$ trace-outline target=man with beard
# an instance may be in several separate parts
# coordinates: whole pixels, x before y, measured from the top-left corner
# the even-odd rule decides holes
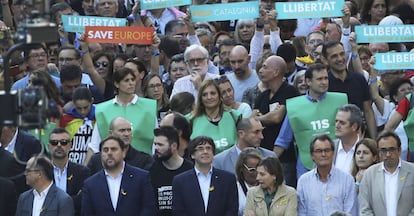
[[[414,189],[412,185],[414,178],[412,171],[414,168],[414,164],[400,159],[401,149],[401,141],[396,133],[389,131],[384,131],[378,135],[377,140],[380,159],[384,162],[373,165],[366,170],[359,189],[359,207],[360,215],[375,215],[379,216],[386,215],[411,215],[414,207]]]
[[[230,59],[229,59],[231,51],[235,47],[236,43],[234,40],[235,39],[225,39],[220,43],[218,52],[219,56],[219,69],[220,75],[232,73],[232,69],[230,63]]]
[[[172,181],[175,176],[193,167],[192,163],[182,158],[178,153],[179,145],[179,137],[178,132],[173,126],[161,126],[160,128],[154,129],[154,135],[155,155],[157,159],[149,171],[156,199],[157,207],[157,215],[164,215],[162,216],[172,215]]]
[[[122,139],[113,136],[109,136],[100,143],[101,160],[104,170],[97,173],[84,182],[82,202],[82,215],[121,215],[125,216],[134,215],[155,215],[155,202],[149,175],[147,171],[134,167],[125,163],[124,159],[126,155],[126,146]]]
[[[235,97],[235,102],[241,102],[245,88],[252,87],[256,86],[259,81],[256,71],[249,68],[250,56],[247,50],[244,46],[238,45],[231,50],[229,57],[229,60],[233,73],[227,75],[227,76],[231,83],[234,89]]]
[[[198,90],[204,80],[216,78],[218,76],[207,72],[208,71],[209,53],[203,46],[199,45],[191,45],[185,50],[184,55],[184,59],[186,63],[190,75],[185,76],[177,80],[174,85],[171,95],[171,99],[175,94],[185,91],[191,93],[196,99],[198,94]]]
[[[72,146],[70,135],[64,128],[56,128],[52,130],[49,136],[49,148],[51,155],[51,160],[53,167],[54,180],[57,187],[64,191],[73,198],[75,207],[75,214],[80,216],[81,200],[81,189],[82,189],[84,180],[89,177],[89,169],[79,164],[71,162],[69,159],[69,152]]]
[[[150,155],[131,147],[132,133],[132,124],[126,119],[122,117],[115,117],[111,122],[109,128],[109,135],[112,136],[119,137],[125,144],[125,151],[126,155],[125,158],[125,162],[132,166],[147,170],[152,166],[153,160]],[[87,166],[91,171],[92,175],[102,169],[101,152],[98,152],[92,156]]]

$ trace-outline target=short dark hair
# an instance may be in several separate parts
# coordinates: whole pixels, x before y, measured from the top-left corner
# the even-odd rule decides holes
[[[312,154],[314,150],[314,146],[316,141],[329,141],[330,145],[331,143],[331,148],[334,152],[335,148],[335,145],[331,138],[330,139],[329,135],[324,133],[325,134],[319,134],[314,137],[311,142],[310,147],[310,153]]]
[[[99,145],[99,149],[101,153],[102,149],[102,148],[105,143],[110,140],[114,140],[118,143],[120,148],[122,149],[120,150],[124,150],[126,148],[126,144],[118,137],[114,136],[108,136],[108,137],[101,141]]]
[[[393,103],[398,103],[394,98],[395,94],[396,96],[398,92],[398,88],[402,85],[407,83],[408,84],[412,87],[413,87],[413,83],[408,79],[404,78],[396,78],[391,84],[389,90],[390,101],[395,102]]]
[[[81,58],[81,54],[79,50],[75,47],[73,46],[69,46],[70,45],[66,46],[62,46],[61,49],[60,47],[58,51],[58,55],[64,50],[73,50],[75,53],[75,57],[76,59],[80,59]]]
[[[195,96],[188,92],[181,92],[172,96],[172,97],[170,101],[170,107],[171,111],[172,111],[185,115],[191,112],[195,103]]]
[[[226,46],[236,46],[237,43],[236,42],[234,39],[226,39],[222,41],[219,45],[218,49],[218,53],[220,53],[221,49],[221,47]]]
[[[113,81],[114,83],[118,83],[122,81],[128,74],[131,74],[135,79],[136,77],[136,76],[134,72],[130,69],[125,67],[124,67],[120,68],[121,69],[115,71],[113,75]]]
[[[183,20],[177,19],[173,19],[175,20],[171,20],[166,24],[165,28],[165,32],[164,30],[166,36],[172,36],[173,31],[174,33],[174,28],[177,26],[186,26],[185,22]]]
[[[357,124],[357,128],[358,130],[363,126],[364,122],[364,117],[363,113],[359,107],[353,104],[346,104],[338,108],[337,112],[341,111],[342,112],[349,112],[350,114],[349,120],[350,124],[350,125]]]
[[[314,63],[316,64],[311,64],[306,70],[305,75],[305,79],[308,78],[308,79],[312,79],[313,77],[313,72],[315,71],[319,71],[325,69],[327,69],[326,66],[320,63]]]
[[[325,42],[324,43],[322,49],[322,56],[326,58],[327,58],[327,49],[331,48],[335,46],[340,45],[343,47],[342,43],[338,41],[327,41]]]
[[[24,60],[26,61],[30,58],[30,54],[32,50],[39,49],[43,49],[46,53],[47,55],[47,51],[46,47],[41,44],[37,43],[33,44],[30,44],[26,45],[26,47],[23,52]]]
[[[277,186],[281,185],[283,183],[284,179],[283,171],[282,166],[279,159],[275,157],[266,157],[260,162],[258,166],[263,166],[270,175],[274,175],[276,177],[275,184]]]
[[[296,60],[296,50],[294,46],[289,42],[287,42],[280,45],[277,50],[276,55],[282,57],[285,61],[287,63],[291,62]]]
[[[49,139],[51,135],[54,134],[60,134],[65,133],[69,135],[70,137],[70,133],[64,128],[56,127],[58,128],[55,128],[50,132],[49,137]]]
[[[190,141],[188,147],[188,151],[190,154],[191,155],[196,152],[196,147],[200,145],[209,144],[212,146],[213,154],[215,154],[216,148],[215,149],[215,144],[212,138],[207,136],[198,136],[196,137]]]
[[[177,129],[172,126],[160,126],[159,128],[155,128],[154,131],[154,136],[165,136],[167,139],[170,146],[174,143],[177,143],[177,150],[179,147],[179,138]]]
[[[177,129],[177,130],[181,130],[181,136],[184,140],[189,141],[190,141],[190,137],[192,133],[192,129],[187,119],[181,114],[177,112],[174,112],[173,115],[173,127]]]
[[[171,64],[175,62],[175,63],[184,62],[185,64],[184,58],[184,54],[182,53],[178,53],[180,54],[176,54],[171,57],[170,62],[168,66],[168,73],[170,73],[171,69]]]
[[[69,65],[65,65],[61,68],[60,75],[60,79],[61,83],[68,81],[79,80],[83,79],[82,78],[82,70],[80,66],[72,64],[67,64]]]
[[[385,131],[383,131],[378,135],[376,141],[378,145],[379,143],[379,141],[386,138],[390,137],[394,138],[397,142],[398,149],[399,148],[401,148],[401,141],[399,136],[393,131],[383,130]]]
[[[34,168],[44,173],[45,176],[48,180],[53,181],[54,179],[53,166],[51,162],[45,155],[41,154],[38,154],[33,156],[34,160],[33,164]]]
[[[72,101],[82,100],[86,100],[90,102],[92,102],[93,99],[92,94],[89,88],[87,87],[82,86],[75,89],[72,95]]]

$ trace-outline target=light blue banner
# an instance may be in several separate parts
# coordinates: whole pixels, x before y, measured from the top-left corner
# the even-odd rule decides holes
[[[198,5],[190,6],[191,17],[193,22],[212,21],[218,21],[231,20],[242,19],[259,18],[259,1],[250,1],[248,2],[232,3],[212,4]]]
[[[309,18],[334,17],[342,17],[343,15],[342,10],[344,6],[344,0],[330,0],[326,1],[315,1],[293,2],[275,2],[275,8],[278,14],[277,19],[280,20],[288,19]]]
[[[381,26],[375,25],[361,25],[359,26],[355,26],[355,32],[357,36],[356,41],[358,43],[369,43],[390,42],[414,42],[414,25],[379,25]]]
[[[152,9],[165,8],[179,6],[187,5],[191,5],[192,4],[192,0],[140,0],[140,4],[141,8],[147,10]]]
[[[373,67],[378,70],[389,70],[410,69],[414,69],[414,52],[390,52],[386,53],[379,53],[375,54],[375,63]]]
[[[65,32],[78,32],[82,33],[84,32],[85,26],[126,26],[127,19],[123,18],[111,18],[107,17],[89,16],[78,16],[66,15],[62,15],[62,19],[63,27]]]

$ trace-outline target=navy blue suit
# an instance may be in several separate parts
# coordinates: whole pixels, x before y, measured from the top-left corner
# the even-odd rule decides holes
[[[235,176],[229,172],[213,168],[212,173],[210,191],[207,210],[205,213],[204,203],[198,181],[194,168],[176,176],[173,180],[173,215],[180,216],[238,216],[238,194]]]
[[[139,215],[146,216],[155,215],[156,210],[155,205],[155,199],[149,175],[147,171],[131,166],[125,163],[124,171],[122,177],[118,201],[116,210],[113,208],[106,178],[104,171],[102,170],[90,177],[84,182],[84,186],[82,192],[82,204],[81,215],[90,216],[94,215],[105,216],[110,216],[117,215],[122,216]]]
[[[42,147],[39,140],[34,136],[23,130],[19,128],[18,131],[16,138],[15,146],[14,150],[16,155],[19,160],[27,162],[32,156],[41,152]]]

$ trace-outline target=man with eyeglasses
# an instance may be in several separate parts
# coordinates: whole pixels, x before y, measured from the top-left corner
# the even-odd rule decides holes
[[[180,146],[178,130],[171,126],[162,126],[159,128],[154,129],[154,146],[156,159],[149,171],[155,195],[156,195],[157,213],[156,215],[160,215],[165,216],[172,215],[172,183],[174,176],[184,172],[192,168],[193,164],[179,155],[179,148]]]
[[[55,185],[54,182],[53,165],[49,159],[42,155],[36,155],[30,158],[26,166],[25,174],[26,178],[26,183],[32,187],[33,189],[27,191],[20,195],[17,205],[16,216],[39,215],[50,215],[69,216],[73,216],[75,212],[74,209],[74,204],[72,198],[66,193]]]
[[[191,45],[185,50],[184,55],[184,59],[186,63],[190,75],[185,76],[177,80],[174,85],[171,95],[170,99],[176,94],[182,92],[188,92],[192,94],[196,99],[198,94],[198,90],[204,80],[217,78],[219,76],[214,74],[208,73],[208,68],[209,54],[207,50],[203,46],[199,45]]]
[[[310,144],[310,151],[312,159],[315,164],[315,168],[304,174],[299,178],[297,187],[298,201],[298,216],[328,216],[334,211],[340,210],[353,216],[358,216],[358,209],[357,196],[355,188],[354,178],[350,175],[338,169],[333,166],[333,160],[335,148],[334,143],[330,137],[326,134],[321,134],[314,137]]]
[[[241,152],[246,148],[251,147],[256,148],[263,158],[268,157],[276,157],[276,154],[274,152],[261,147],[260,146],[261,141],[263,138],[262,130],[263,132],[263,127],[261,123],[257,118],[252,117],[250,118],[242,118],[237,124],[237,132],[238,140],[236,144],[232,147],[218,154],[214,158],[213,163],[213,167],[227,171],[231,173],[235,174],[235,166],[238,158]]]
[[[42,69],[47,71],[48,59],[47,51],[45,47],[43,45],[39,44],[31,44],[26,46],[26,48],[23,53],[24,55],[24,59],[25,63],[27,66],[27,75],[19,80],[18,80],[12,85],[11,90],[15,90],[27,88],[29,83],[30,72],[35,70]],[[59,78],[58,78],[51,76],[53,80],[59,89],[61,85]]]
[[[55,185],[59,188],[64,191],[73,198],[75,209],[75,214],[80,216],[81,202],[81,190],[83,186],[83,182],[89,177],[89,169],[79,164],[71,162],[69,159],[69,153],[72,147],[72,143],[69,132],[62,128],[56,128],[52,130],[49,136],[49,142],[48,147],[51,154],[51,160],[53,167],[53,172]]]
[[[66,65],[74,65],[81,66],[82,62],[81,53],[78,49],[72,46],[62,46],[58,51],[58,67],[59,71],[63,69],[61,68]],[[94,85],[94,84],[88,74],[82,72],[82,78],[81,83],[87,85]]]
[[[368,168],[365,172],[359,187],[359,212],[361,216],[370,215],[382,216],[411,215],[414,211],[414,188],[412,185],[414,178],[413,172],[414,168],[414,164],[400,159],[401,149],[401,141],[396,133],[389,131],[384,131],[379,134],[376,140],[378,145],[378,150],[381,162]]]
[[[225,215],[238,215],[238,194],[235,176],[229,172],[214,168],[212,165],[213,158],[215,151],[215,145],[213,140],[209,137],[203,136],[199,136],[190,141],[188,148],[192,158],[195,162],[194,169],[191,169],[174,177],[173,182],[173,201],[172,203],[173,215],[204,215],[208,216]]]

